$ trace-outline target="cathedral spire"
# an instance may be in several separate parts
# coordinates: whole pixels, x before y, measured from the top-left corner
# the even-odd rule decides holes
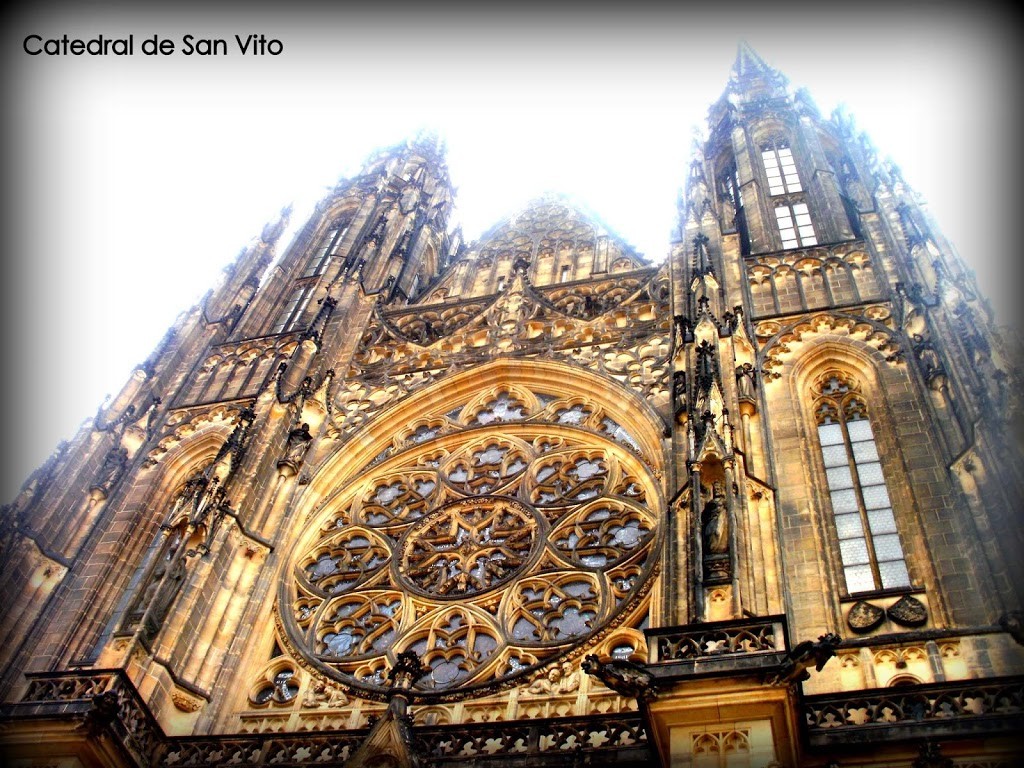
[[[755,76],[763,77],[767,76],[782,77],[778,71],[773,68],[745,41],[741,41],[738,45],[737,54],[731,73],[732,77],[739,79]]]
[[[745,41],[740,41],[737,53],[731,72],[727,92],[734,106],[739,106],[738,101],[743,102],[755,101],[765,98],[777,98],[786,96],[787,78],[771,66]]]

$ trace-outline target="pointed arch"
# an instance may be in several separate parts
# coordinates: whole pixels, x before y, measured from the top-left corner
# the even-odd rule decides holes
[[[637,454],[659,474],[664,470],[665,460],[661,443],[662,419],[648,402],[610,377],[577,367],[549,361],[503,358],[449,375],[399,401],[373,418],[315,469],[314,477],[302,497],[307,499],[329,492],[341,478],[348,477],[393,445],[395,435],[408,431],[409,425],[429,420],[476,400],[482,390],[493,387],[521,386],[530,391],[567,398],[582,396],[608,415],[607,429],[621,429],[625,440],[634,442]]]
[[[816,520],[831,569],[829,576],[839,594],[847,596],[889,590],[906,590],[923,581],[928,559],[916,542],[920,539],[915,504],[909,491],[902,451],[892,427],[892,406],[885,393],[906,376],[867,336],[849,337],[836,332],[807,338],[786,365],[785,381],[770,385],[786,391],[776,401],[773,417],[792,418],[803,440],[802,457],[806,464],[804,498],[817,513]]]

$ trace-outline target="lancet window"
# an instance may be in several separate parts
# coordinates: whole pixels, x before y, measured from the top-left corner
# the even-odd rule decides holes
[[[790,146],[784,144],[772,144],[762,148],[762,158],[769,187],[769,194],[773,196],[781,194],[799,192],[803,190]]]
[[[312,277],[321,275],[332,258],[337,255],[350,223],[346,220],[339,220],[332,225],[311,254],[302,273],[302,277]]]
[[[743,203],[738,176],[738,172],[735,165],[730,165],[722,173],[719,178],[720,184],[720,190],[723,197],[733,205],[735,210],[739,211],[743,207]]]
[[[910,579],[865,399],[859,392],[855,381],[839,372],[831,372],[822,377],[816,389],[815,412],[819,442],[823,458],[833,517],[847,590],[849,594],[910,586]]]
[[[293,290],[287,301],[279,314],[271,333],[276,334],[288,332],[298,328],[304,311],[315,288],[315,284],[311,283],[306,285],[297,287]]]
[[[775,206],[775,213],[783,248],[786,249],[817,244],[818,243],[807,205],[802,203],[780,204]]]

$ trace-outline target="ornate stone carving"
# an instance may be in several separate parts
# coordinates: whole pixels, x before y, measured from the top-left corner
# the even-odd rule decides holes
[[[459,500],[432,513],[412,526],[406,536],[399,568],[402,581],[408,586],[436,597],[458,598],[490,590],[506,582],[519,573],[534,548],[536,526],[532,513],[522,505],[510,499]]]
[[[812,665],[817,672],[821,672],[828,660],[836,655],[836,650],[843,639],[833,633],[827,633],[819,637],[817,641],[803,641],[793,648],[787,655],[780,667],[779,671],[768,679],[769,684],[797,683],[809,679],[810,675],[808,670]]]
[[[1024,708],[1024,687],[1018,677],[994,682],[974,680],[889,689],[866,696],[861,691],[846,693],[809,696],[806,700],[806,722],[812,739],[823,731],[853,730],[864,728],[878,734],[881,727],[943,722],[947,724],[958,721],[982,721],[996,716],[1013,717],[1019,722],[1020,713]]]
[[[846,618],[847,624],[853,631],[861,633],[871,631],[880,625],[885,617],[885,610],[865,601],[858,601],[849,610]]]
[[[657,635],[655,646],[657,661],[664,662],[711,657],[728,654],[765,654],[784,650],[781,634],[782,626],[771,623],[752,623],[723,627],[714,625],[689,631]]]
[[[915,627],[921,626],[927,622],[928,616],[926,606],[920,601],[909,595],[905,595],[885,611],[891,620],[902,626]]]
[[[342,707],[348,704],[349,699],[341,689],[323,681],[315,680],[308,685],[306,692],[302,701],[302,707],[309,709],[333,709]]]
[[[175,707],[182,712],[191,713],[198,711],[205,703],[205,699],[175,686],[171,693],[171,697]]]
[[[301,425],[291,430],[288,436],[284,455],[278,463],[278,468],[286,470],[293,474],[297,473],[302,464],[312,438],[308,423],[302,423]]]
[[[295,555],[294,580],[280,609],[285,634],[316,677],[326,677],[370,697],[383,698],[387,690],[385,673],[401,652],[416,651],[430,671],[413,685],[417,697],[434,701],[488,692],[500,684],[538,674],[580,643],[617,624],[648,587],[659,535],[658,521],[645,501],[656,496],[656,481],[626,447],[596,430],[580,430],[575,424],[597,418],[597,410],[562,400],[540,398],[514,387],[495,394],[485,392],[445,421],[452,427],[436,431],[411,428],[403,450],[374,462],[320,507]],[[556,423],[534,423],[526,417],[539,407]],[[451,433],[460,427],[469,430],[460,444]]]
[[[585,657],[581,667],[585,672],[599,679],[609,688],[621,694],[643,700],[649,700],[657,697],[657,692],[654,686],[654,678],[650,671],[638,664],[624,660],[610,660],[604,663],[595,655],[591,654]]]
[[[578,690],[580,686],[579,674],[568,661],[554,664],[546,669],[538,670],[527,690],[530,694],[541,695],[555,695],[572,693]]]

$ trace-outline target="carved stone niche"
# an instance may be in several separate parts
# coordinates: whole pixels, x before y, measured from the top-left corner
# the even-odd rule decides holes
[[[732,519],[726,498],[724,469],[719,461],[713,459],[703,462],[702,466],[697,524],[700,532],[701,556],[703,571],[703,582],[706,586],[727,585],[732,577],[730,548]]]
[[[842,606],[847,625],[852,631],[860,635],[881,634],[906,631],[927,626],[930,620],[927,595],[923,592],[911,594],[870,596],[861,598],[853,597],[844,600]]]

